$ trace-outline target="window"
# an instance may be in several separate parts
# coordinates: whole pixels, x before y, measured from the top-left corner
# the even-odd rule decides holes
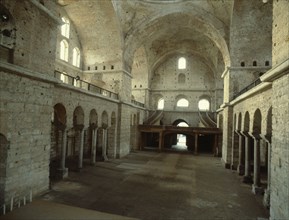
[[[160,100],[159,98],[157,109],[159,110],[163,110],[164,108],[164,100],[162,97]]]
[[[182,58],[179,58],[178,63],[178,69],[186,69],[186,59],[184,57],[180,57]]]
[[[208,100],[206,99],[201,99],[198,104],[198,107],[200,111],[208,111],[210,108],[210,104]]]
[[[185,74],[182,73],[178,75],[178,83],[182,84],[185,83],[186,79],[186,78]]]
[[[78,48],[76,46],[73,50],[73,65],[77,67],[80,67],[80,52]]]
[[[181,98],[183,99],[179,99],[177,103],[177,107],[188,107],[189,105],[189,103],[187,99]]]
[[[61,33],[64,37],[69,38],[70,27],[70,23],[68,19],[66,17],[62,17],[62,20],[64,24],[61,26]]]
[[[66,40],[62,40],[60,43],[60,59],[65,60],[63,61],[68,61],[68,44]]]

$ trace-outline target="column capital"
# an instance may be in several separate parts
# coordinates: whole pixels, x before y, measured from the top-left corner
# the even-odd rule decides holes
[[[80,130],[80,131],[84,129],[84,125],[82,124],[78,125],[74,125],[74,127],[76,130]]]
[[[98,125],[94,123],[92,123],[91,125],[90,123],[90,128],[93,129],[97,129],[98,127]]]
[[[240,131],[240,134],[244,136],[245,137],[250,137],[250,136],[248,132],[249,131]]]
[[[260,134],[260,137],[267,142],[271,144],[271,138],[272,138],[271,134]]]

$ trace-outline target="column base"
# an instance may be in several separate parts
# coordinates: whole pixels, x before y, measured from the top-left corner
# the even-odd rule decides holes
[[[241,176],[245,175],[244,174],[244,166],[242,165],[238,165],[237,170],[238,174]]]
[[[68,168],[63,168],[65,169],[60,168],[58,169],[57,170],[57,175],[56,173],[57,179],[63,179],[68,177]]]
[[[268,210],[270,207],[270,191],[267,189],[265,189],[265,191],[263,199],[263,204]]]
[[[253,183],[252,176],[244,176],[243,179],[243,183],[249,183],[249,184]]]
[[[264,189],[261,187],[257,186],[253,184],[252,187],[252,192],[256,195],[263,195],[264,193]]]
[[[237,167],[233,164],[230,165],[231,170],[237,170]]]

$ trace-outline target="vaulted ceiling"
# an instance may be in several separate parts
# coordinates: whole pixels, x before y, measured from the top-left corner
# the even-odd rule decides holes
[[[135,51],[142,46],[145,48],[147,54],[149,67],[153,68],[168,56],[175,53],[183,54],[188,53],[196,54],[206,60],[210,66],[219,72],[220,68],[230,64],[230,59],[228,47],[229,39],[229,29],[232,10],[234,1],[232,0],[104,0],[59,0],[59,2],[65,9],[75,25],[78,32],[84,49],[84,53],[95,52],[90,48],[95,48],[101,55],[108,56],[107,59],[123,59],[124,64],[124,68],[130,70],[132,64]]]

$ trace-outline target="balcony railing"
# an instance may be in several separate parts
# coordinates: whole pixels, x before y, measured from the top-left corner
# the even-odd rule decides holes
[[[233,95],[233,99],[235,99],[239,96],[253,88],[261,83],[261,82],[260,78],[257,78],[256,80],[247,86],[237,93]]]
[[[118,94],[115,93],[105,89],[99,87],[95,85],[80,79],[80,77],[78,76],[74,77],[67,74],[66,73],[55,70],[54,75],[57,79],[59,79],[64,83],[80,88],[90,91],[94,93],[98,94],[115,99],[119,99]]]
[[[134,100],[131,100],[131,104],[132,102],[133,104],[144,108],[146,106],[142,103]]]

